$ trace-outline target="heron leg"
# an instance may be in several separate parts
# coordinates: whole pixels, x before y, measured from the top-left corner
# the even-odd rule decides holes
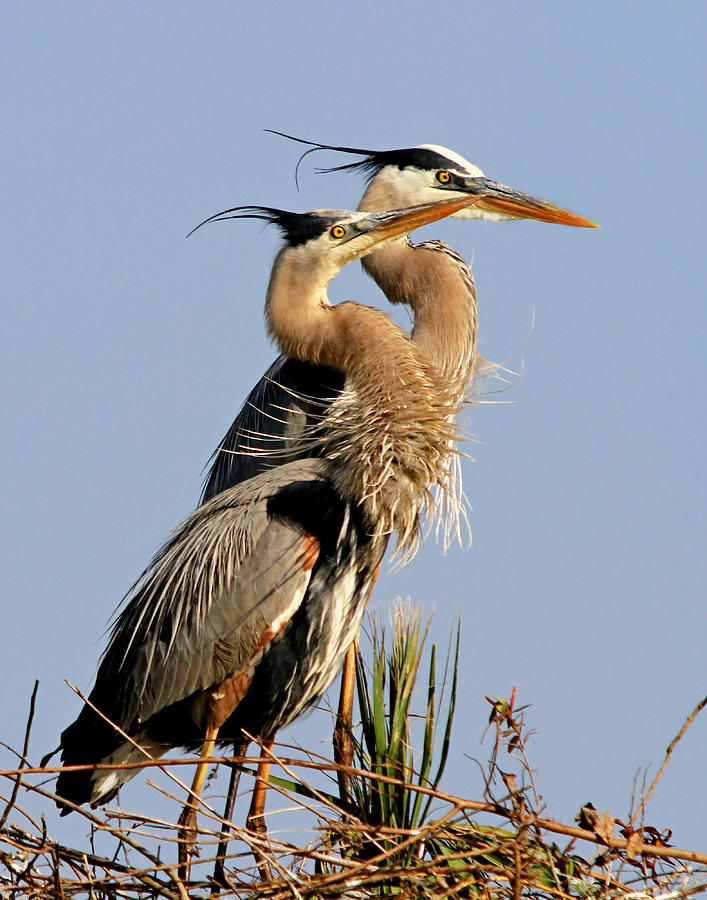
[[[218,895],[221,885],[226,886],[224,875],[224,861],[227,850],[232,818],[241,771],[238,764],[232,763],[226,804],[223,815],[223,820],[213,877],[215,882],[212,896]],[[241,756],[246,753],[249,741],[244,741],[234,744],[234,756]]]
[[[355,685],[356,663],[359,643],[358,634],[348,649],[343,666],[339,707],[333,737],[334,760],[338,767],[337,774],[341,800],[344,805],[348,804],[350,797],[349,785],[350,777],[345,769],[352,767],[354,758],[354,745],[352,737],[353,715],[353,702]],[[380,561],[375,567],[366,600],[370,596],[377,580],[380,570]]]
[[[342,672],[340,698],[337,717],[333,737],[334,762],[341,768],[337,768],[337,778],[342,802],[348,802],[349,796],[349,776],[343,768],[352,766],[354,754],[354,749],[352,736],[353,718],[353,702],[355,682],[356,660],[358,649],[358,636],[347,650]]]
[[[189,873],[197,831],[196,827],[197,821],[196,808],[203,786],[208,768],[208,764],[205,760],[212,756],[218,735],[219,726],[209,726],[206,730],[205,738],[187,802],[180,816],[178,824],[178,872],[181,879],[187,881],[189,878]]]
[[[261,835],[266,834],[267,828],[264,821],[265,801],[271,763],[271,753],[274,742],[274,736],[262,743],[261,756],[249,812],[246,823],[247,829]],[[264,880],[271,880],[271,873],[265,856],[256,849],[254,853],[261,876]]]

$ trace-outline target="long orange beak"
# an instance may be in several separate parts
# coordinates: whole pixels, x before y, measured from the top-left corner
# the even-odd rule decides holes
[[[531,219],[544,222],[571,226],[597,228],[601,226],[589,220],[563,208],[483,177],[457,178],[454,189],[464,190],[476,197],[476,202],[471,204],[476,209],[498,214],[504,217]]]
[[[405,234],[417,228],[454,214],[466,208],[479,202],[479,198],[473,195],[461,196],[402,209],[393,210],[371,213],[355,223],[356,230],[360,233],[370,234],[375,239],[375,243]]]

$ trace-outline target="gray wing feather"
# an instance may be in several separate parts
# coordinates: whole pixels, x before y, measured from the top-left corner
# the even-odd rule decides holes
[[[202,503],[236,484],[297,458],[316,456],[314,431],[343,387],[345,378],[342,372],[323,366],[318,366],[280,356],[271,366],[250,394],[213,456],[202,494]],[[305,446],[296,447],[303,440]]]
[[[267,517],[267,500],[286,484],[320,478],[325,463],[306,459],[289,464],[220,494],[216,499],[198,509],[178,527],[171,540],[161,549],[129,596],[116,622],[99,671],[99,680],[112,680],[123,687],[123,696],[118,699],[118,721],[125,729],[134,727],[168,705],[210,687],[249,663],[262,635],[290,618],[303,598],[311,574],[302,568],[306,544],[304,535],[295,526]]]

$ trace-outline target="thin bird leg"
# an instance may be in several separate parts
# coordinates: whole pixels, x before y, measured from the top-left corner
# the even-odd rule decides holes
[[[341,802],[346,804],[350,798],[349,785],[349,776],[343,767],[351,767],[353,763],[354,749],[352,736],[353,718],[353,702],[355,682],[356,660],[359,644],[358,635],[348,648],[342,671],[339,707],[333,737],[334,762],[340,767],[336,770]]]
[[[212,893],[212,897],[220,894],[220,886],[226,886],[224,874],[224,862],[227,850],[232,818],[241,771],[240,766],[234,762],[231,766],[231,772],[226,804],[223,815],[224,821],[222,825],[213,877],[215,883]],[[244,756],[247,750],[248,740],[234,744],[234,756]]]
[[[262,742],[261,756],[250,808],[246,823],[247,829],[262,835],[268,831],[264,821],[265,801],[271,763],[271,753],[274,742],[274,736]],[[261,876],[265,880],[271,880],[271,873],[265,857],[254,848],[256,860]]]
[[[354,759],[354,746],[352,737],[353,715],[353,703],[355,683],[356,661],[359,644],[358,635],[347,650],[342,673],[340,699],[337,717],[332,742],[333,742],[334,760],[338,767],[344,767],[337,769],[337,776],[342,804],[347,804],[350,798],[349,789],[349,776],[344,769],[352,767]],[[374,570],[368,595],[372,593],[380,571],[381,563],[379,562]]]
[[[200,759],[193,780],[190,794],[178,822],[178,874],[183,881],[188,881],[192,855],[197,833],[197,825],[196,806],[202,790],[208,768],[206,760],[213,755],[220,725],[207,726],[205,738],[200,755]]]

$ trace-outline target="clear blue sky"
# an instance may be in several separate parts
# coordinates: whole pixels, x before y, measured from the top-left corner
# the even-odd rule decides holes
[[[277,235],[250,221],[213,226],[186,242],[183,235],[205,216],[231,205],[254,203],[297,209],[356,206],[363,186],[354,176],[318,177],[305,162],[298,194],[292,177],[298,149],[261,129],[274,128],[317,140],[383,149],[427,142],[446,144],[481,166],[489,176],[571,208],[603,225],[595,232],[540,225],[445,222],[426,229],[472,259],[479,291],[481,351],[522,371],[524,377],[495,404],[470,411],[476,462],[465,464],[465,485],[472,507],[473,547],[443,555],[432,540],[409,568],[381,580],[372,607],[384,611],[398,593],[436,611],[433,638],[446,645],[451,620],[461,610],[463,627],[462,691],[447,788],[479,796],[478,773],[465,755],[486,757],[479,741],[487,715],[486,694],[507,695],[515,683],[537,734],[530,749],[549,814],[567,819],[587,800],[624,818],[638,765],[659,764],[667,744],[706,689],[704,533],[704,146],[704,5],[694,2],[387,4],[365,0],[354,4],[174,3],[117,4],[8,2],[3,6],[2,293],[4,536],[0,547],[3,605],[0,658],[2,740],[19,748],[33,679],[42,678],[31,758],[51,748],[78,706],[62,679],[89,688],[110,613],[170,530],[197,502],[202,468],[246,394],[274,357],[262,325],[262,302]],[[687,735],[649,809],[648,823],[673,828],[676,843],[705,845],[705,717]],[[356,265],[331,285],[331,297],[385,304]],[[290,733],[309,743],[326,739],[329,720],[317,711]],[[153,802],[138,780],[123,795],[127,807]],[[71,837],[72,817],[59,823],[48,813],[54,837]]]

